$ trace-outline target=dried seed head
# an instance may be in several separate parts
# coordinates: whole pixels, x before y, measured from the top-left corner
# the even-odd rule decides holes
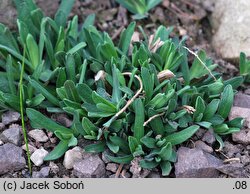
[[[186,105],[182,106],[182,109],[188,110],[186,111],[190,114],[192,114],[197,110],[195,109],[191,106]]]
[[[153,44],[154,36],[155,35],[151,35],[149,38],[149,40],[148,47],[151,52],[155,53],[157,50],[159,48],[165,43],[159,39],[161,38],[158,38]]]
[[[106,72],[102,70],[98,71],[98,72],[95,76],[95,82],[99,81],[101,78],[101,80],[105,80],[106,74]]]
[[[165,80],[167,80],[176,76],[174,74],[172,71],[168,70],[164,70],[160,72],[159,72],[157,76],[158,80],[161,82]]]

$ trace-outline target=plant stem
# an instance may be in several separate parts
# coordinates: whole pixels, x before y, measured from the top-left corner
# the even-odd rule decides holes
[[[21,72],[19,84],[19,93],[20,97],[19,95],[20,105],[20,111],[21,115],[22,127],[23,134],[26,147],[27,154],[28,160],[28,166],[30,174],[31,176],[32,172],[30,156],[30,151],[29,151],[27,135],[24,121],[24,117],[23,104],[23,82],[24,66],[24,58],[26,50],[26,48],[24,48],[23,59],[22,61]]]

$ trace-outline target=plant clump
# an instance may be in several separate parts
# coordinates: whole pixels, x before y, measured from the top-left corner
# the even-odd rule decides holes
[[[185,39],[170,38],[171,28],[160,26],[149,39],[145,34],[141,41],[130,43],[136,25],[134,21],[121,33],[119,43],[115,44],[107,33],[99,31],[94,27],[94,15],[90,15],[80,27],[77,16],[67,23],[67,18],[74,1],[63,0],[54,19],[45,17],[39,8],[30,0],[22,0],[23,9],[19,14],[17,23],[18,33],[13,33],[4,25],[0,24],[0,107],[1,111],[12,109],[20,111],[20,104],[18,84],[23,60],[22,105],[26,108],[25,112],[34,128],[43,128],[53,132],[60,141],[51,153],[44,160],[54,160],[60,158],[71,146],[76,146],[79,138],[86,138],[94,143],[83,148],[87,151],[98,153],[108,149],[114,154],[107,156],[111,161],[124,164],[129,163],[135,158],[141,158],[140,167],[152,169],[159,166],[164,176],[170,175],[172,163],[177,161],[176,152],[178,146],[189,139],[201,128],[212,129],[221,149],[223,145],[222,136],[239,131],[242,126],[243,118],[238,118],[231,120],[227,119],[233,103],[234,94],[243,81],[241,76],[227,80],[223,80],[222,75],[215,71],[216,65],[206,55],[205,51],[199,51],[194,60],[190,62],[191,51],[185,47]],[[73,118],[72,127],[66,128],[53,121],[38,110],[45,109],[49,113],[66,113]],[[15,0],[17,5],[21,1]]]

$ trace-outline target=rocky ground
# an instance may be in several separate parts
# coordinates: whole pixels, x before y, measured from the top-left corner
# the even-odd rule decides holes
[[[193,50],[204,49],[207,53],[219,66],[218,71],[224,73],[225,77],[231,77],[238,74],[238,55],[243,50],[249,57],[250,51],[248,34],[250,25],[248,8],[250,4],[243,0],[238,0],[236,4],[234,0],[164,0],[162,4],[151,11],[148,18],[136,23],[145,27],[147,33],[152,33],[159,25],[174,26],[173,36],[188,36],[187,46]],[[245,118],[245,127],[238,133],[224,137],[225,147],[221,150],[217,150],[218,146],[211,131],[200,129],[191,140],[178,148],[178,161],[175,165],[170,177],[250,177],[250,91],[249,86],[244,85],[236,96],[230,117],[234,118],[239,116]],[[53,134],[42,129],[32,129],[28,126],[29,147],[31,154],[33,173],[31,177],[111,177],[129,178],[134,177],[142,177],[159,178],[161,173],[158,169],[148,170],[142,170],[138,164],[138,159],[132,161],[130,165],[120,165],[110,162],[105,156],[106,152],[100,155],[86,153],[82,148],[90,142],[80,139],[78,147],[68,150],[64,158],[51,162],[44,162],[43,158],[54,148],[58,141]],[[0,120],[0,177],[30,177],[28,170],[22,131],[20,124],[20,114],[10,111],[3,114]],[[128,25],[131,20],[131,16],[125,9],[118,7],[113,0],[77,0],[72,15],[79,14],[79,20],[83,22],[87,15],[93,13],[97,14],[96,26],[102,30],[108,31],[116,42],[122,29]],[[0,21],[14,28],[14,18],[16,13],[9,0],[0,2]],[[48,15],[53,15],[60,1],[37,1],[44,9]],[[50,116],[56,121],[67,127],[71,126],[71,120],[64,114]]]

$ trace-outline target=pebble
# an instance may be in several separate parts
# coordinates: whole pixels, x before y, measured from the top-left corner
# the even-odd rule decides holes
[[[83,158],[83,149],[79,147],[76,147],[72,149],[67,151],[65,154],[63,164],[66,169],[72,169],[75,163],[79,161]]]
[[[19,120],[20,118],[20,113],[12,111],[8,111],[2,114],[2,122],[4,125],[8,125]]]
[[[37,148],[29,144],[28,145],[28,147],[31,155],[33,153],[37,150]],[[23,150],[28,151],[26,149],[26,145],[24,144],[22,147]]]
[[[43,164],[44,160],[44,159],[48,153],[49,152],[42,148],[38,149],[31,155],[31,161],[37,166],[41,166]]]
[[[3,142],[8,143],[6,142],[12,143],[19,146],[21,142],[21,135],[19,125],[18,127],[16,126],[17,127],[12,126],[14,127],[4,130],[0,136],[0,138]]]
[[[38,142],[47,142],[49,139],[43,130],[37,129],[33,129],[35,130],[31,130],[28,134],[30,137],[34,139]]]
[[[209,130],[204,134],[204,135],[202,139],[202,141],[207,143],[208,145],[212,146],[216,141],[213,131]]]
[[[248,145],[250,144],[250,129],[244,129],[242,130],[238,131],[240,132],[234,133],[232,135],[232,139],[233,141],[241,144]]]
[[[200,149],[208,153],[212,153],[213,152],[213,148],[207,145],[207,144],[200,140],[199,140],[195,142],[195,147]]]
[[[205,152],[200,149],[191,149],[184,147],[180,147],[177,152],[177,156],[178,160],[175,164],[175,174],[177,178],[215,178],[219,176],[219,172],[216,168],[222,165],[223,161],[217,158],[210,154]]]
[[[74,164],[73,169],[73,173],[76,177],[83,178],[99,178],[104,177],[106,172],[104,162],[100,159],[101,158],[97,155],[92,154],[90,157],[83,159],[80,161]]]
[[[106,167],[106,170],[110,171],[114,173],[116,173],[117,169],[118,169],[119,165],[115,163],[108,163]]]
[[[25,158],[23,156],[23,152],[21,148],[16,146],[16,145],[9,143],[7,143],[2,146],[0,146],[0,175],[8,172],[21,170],[25,168],[26,164]]]
[[[33,172],[32,177],[33,178],[47,178],[49,176],[50,168],[51,167],[44,167],[42,168],[41,169],[41,170],[37,172]]]

